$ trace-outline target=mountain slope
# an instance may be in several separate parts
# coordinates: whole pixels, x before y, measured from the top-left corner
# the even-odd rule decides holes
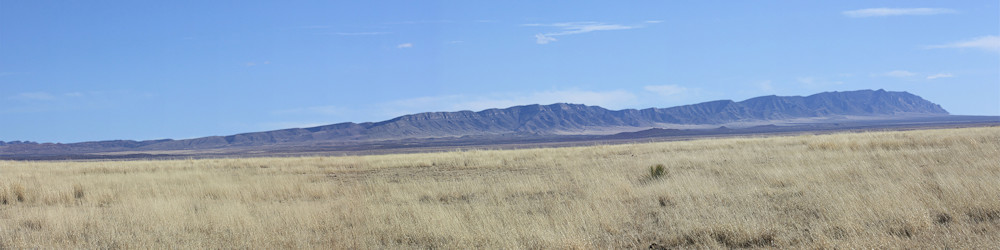
[[[604,129],[628,127],[637,128],[650,128],[671,125],[717,125],[735,122],[768,121],[788,119],[839,116],[888,116],[906,114],[945,115],[949,113],[938,105],[906,92],[892,92],[879,89],[842,92],[827,92],[806,96],[762,96],[739,102],[723,100],[666,108],[611,110],[596,106],[560,103],[548,105],[529,105],[479,111],[431,112],[407,115],[375,123],[343,123],[307,128],[297,128],[223,136],[214,136],[184,140],[130,141],[108,141],[67,144],[27,144],[5,145],[0,142],[0,153],[31,151],[31,147],[79,152],[95,152],[121,150],[157,150],[202,149],[299,143],[337,142],[415,138],[452,137],[471,135],[479,136],[581,134]]]
[[[367,135],[377,138],[433,136],[450,136],[470,134],[532,133],[537,134],[550,134],[560,131],[576,131],[602,127],[640,127],[667,124],[721,124],[740,121],[760,121],[840,115],[858,115],[862,116],[891,115],[906,113],[917,114],[949,114],[938,105],[906,92],[897,92],[863,90],[846,92],[827,92],[804,97],[795,96],[791,97],[765,96],[738,102],[724,100],[667,108],[654,108],[639,110],[630,109],[614,111],[595,106],[561,103],[549,105],[537,105],[517,106],[504,109],[490,109],[477,112],[468,111],[423,113],[403,116],[374,124],[365,131]]]

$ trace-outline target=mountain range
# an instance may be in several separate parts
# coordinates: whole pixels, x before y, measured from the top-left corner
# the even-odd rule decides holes
[[[743,123],[752,124],[769,124],[779,121],[855,116],[864,117],[890,117],[920,115],[948,115],[947,111],[936,104],[906,92],[894,92],[880,89],[839,92],[827,92],[806,96],[762,96],[738,102],[723,100],[666,108],[610,110],[601,107],[576,104],[559,103],[548,105],[528,105],[478,111],[432,112],[405,115],[381,122],[342,123],[306,128],[297,128],[180,140],[169,139],[142,141],[121,140],[69,143],[0,142],[0,154],[13,154],[35,152],[77,152],[82,153],[124,151],[209,149],[285,145],[302,145],[328,143],[341,144],[370,141],[471,136],[492,137],[609,134],[655,128],[715,128]]]

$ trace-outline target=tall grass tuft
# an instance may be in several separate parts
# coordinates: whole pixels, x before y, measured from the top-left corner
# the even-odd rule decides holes
[[[85,198],[84,197],[84,192],[83,188],[81,184],[74,184],[73,187],[73,194],[74,198],[79,199]]]
[[[650,176],[648,176],[652,179],[658,179],[662,177],[667,173],[663,164],[655,164],[657,165],[650,166],[649,169]]]
[[[25,189],[24,186],[19,183],[14,183],[11,187],[13,194],[13,195],[17,202],[24,202],[26,199]]]

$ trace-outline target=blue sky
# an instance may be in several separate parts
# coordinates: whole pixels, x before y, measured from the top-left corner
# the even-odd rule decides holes
[[[954,114],[1000,115],[1000,12],[997,1],[624,1],[590,2],[523,1],[519,3],[474,1],[23,1],[0,0],[0,140],[55,142],[120,139],[188,138],[347,122],[379,121],[412,112],[474,110],[527,104],[564,102],[603,106],[610,109],[665,107],[722,99],[742,100],[759,95],[805,95],[827,91],[878,89],[908,91],[940,104]]]

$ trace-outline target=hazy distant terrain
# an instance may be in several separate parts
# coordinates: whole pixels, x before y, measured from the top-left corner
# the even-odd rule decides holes
[[[655,143],[516,150],[475,150],[420,154],[332,157],[250,158],[157,161],[92,161],[88,162],[0,161],[0,249],[43,248],[327,248],[432,248],[537,249],[568,248],[587,249],[668,247],[701,248],[933,248],[974,249],[995,248],[1000,234],[1000,127],[971,128],[754,138],[735,138]],[[660,163],[665,169],[657,178],[649,168]]]
[[[576,104],[529,105],[479,111],[435,112],[407,115],[380,122],[343,123],[307,128],[299,128],[180,140],[131,141],[127,140],[84,142],[65,144],[22,142],[0,142],[0,159],[71,159],[112,157],[108,153],[122,152],[113,157],[144,158],[154,156],[205,154],[230,155],[263,155],[286,152],[353,152],[373,150],[459,146],[615,140],[642,138],[788,132],[793,131],[871,129],[881,126],[897,128],[926,127],[935,125],[1000,124],[999,117],[953,116],[938,105],[910,93],[879,90],[860,90],[844,92],[828,92],[807,96],[764,96],[738,102],[723,100],[669,108],[610,110],[599,107]]]

